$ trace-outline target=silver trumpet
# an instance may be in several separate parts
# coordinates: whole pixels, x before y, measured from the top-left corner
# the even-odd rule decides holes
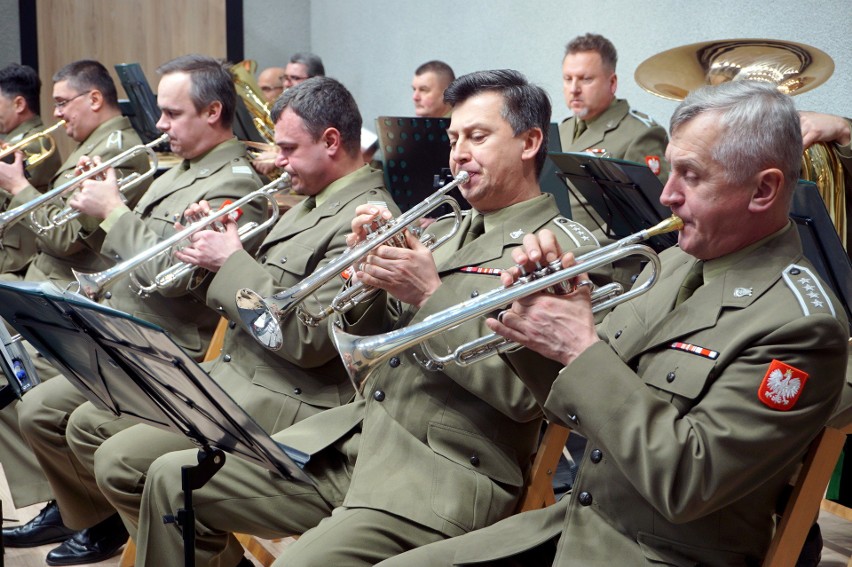
[[[144,284],[132,270],[170,252],[195,233],[209,228],[215,223],[236,212],[239,208],[255,199],[266,199],[273,210],[270,216],[264,223],[248,222],[239,227],[239,237],[244,242],[275,224],[279,216],[279,208],[274,196],[277,192],[290,188],[290,176],[286,173],[278,179],[187,226],[183,230],[160,242],[156,245],[104,271],[93,273],[83,273],[72,270],[79,287],[79,293],[96,300],[101,298],[106,290],[126,273],[130,278],[130,287],[141,296],[145,297],[155,290],[164,288],[197,269],[197,266],[183,262],[176,262],[155,276],[150,283]]]
[[[648,291],[656,283],[660,269],[660,262],[656,253],[649,247],[639,243],[653,236],[684,228],[682,220],[674,215],[659,224],[577,258],[577,263],[569,268],[561,268],[561,258],[533,273],[523,276],[510,286],[499,288],[436,313],[415,324],[379,335],[363,337],[346,333],[336,325],[332,325],[332,337],[356,391],[360,393],[365,380],[374,368],[388,358],[472,319],[506,307],[516,300],[549,288],[563,289],[569,285],[571,280],[581,274],[633,255],[644,256],[653,266],[650,278],[625,292],[619,283],[609,284],[592,292],[592,311],[597,312],[614,307]],[[436,357],[426,350],[426,358],[417,361],[430,370],[440,370],[448,362],[466,365],[521,346],[494,333],[462,345],[445,357]]]
[[[348,286],[333,300],[330,306],[324,308],[318,313],[311,313],[300,304],[324,284],[359,263],[380,245],[405,246],[403,231],[410,225],[441,205],[447,204],[454,210],[455,222],[449,233],[434,242],[429,234],[420,239],[433,250],[442,245],[458,231],[462,216],[458,203],[446,194],[455,187],[468,181],[469,173],[462,171],[455,178],[405,213],[387,222],[381,221],[375,231],[369,233],[366,239],[345,252],[295,286],[266,298],[249,289],[242,289],[237,293],[236,302],[243,322],[257,340],[271,350],[279,350],[283,344],[282,320],[298,307],[298,317],[305,325],[316,326],[333,313],[343,313],[375,294],[378,290],[370,288],[358,282]]]
[[[43,225],[38,222],[35,217],[35,212],[45,205],[57,199],[86,180],[96,178],[104,173],[108,168],[117,166],[141,154],[147,154],[149,161],[149,169],[142,173],[134,172],[129,175],[118,180],[119,189],[123,192],[151,177],[156,173],[158,165],[158,158],[153,148],[161,143],[168,141],[168,135],[164,134],[161,137],[145,145],[137,145],[98,165],[90,168],[64,183],[37,197],[15,208],[0,214],[0,240],[7,229],[28,215],[33,228],[41,234],[62,225],[79,216],[81,213],[67,206],[48,219],[47,224]]]

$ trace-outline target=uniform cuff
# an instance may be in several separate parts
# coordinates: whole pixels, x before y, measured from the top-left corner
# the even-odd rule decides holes
[[[113,210],[100,224],[101,229],[108,234],[112,228],[118,221],[120,217],[127,213],[132,213],[131,209],[125,205],[120,205]]]

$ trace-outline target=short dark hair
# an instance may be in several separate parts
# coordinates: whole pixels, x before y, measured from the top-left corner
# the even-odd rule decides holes
[[[236,109],[236,91],[234,85],[234,78],[226,63],[208,56],[196,54],[190,54],[175,58],[158,67],[156,71],[161,76],[180,72],[188,74],[191,80],[190,97],[194,107],[198,113],[213,102],[220,102],[222,106],[221,123],[223,127],[230,128],[233,122]]]
[[[533,128],[538,128],[542,131],[543,139],[535,161],[537,174],[541,172],[547,157],[549,125],[551,116],[551,102],[545,90],[538,86],[531,84],[521,72],[508,69],[475,72],[464,75],[455,80],[444,92],[444,101],[454,107],[471,97],[486,92],[497,92],[503,97],[504,103],[501,115],[511,126],[516,136]]]
[[[357,156],[361,150],[360,145],[362,118],[355,99],[345,86],[336,80],[328,77],[317,76],[295,85],[284,92],[274,103],[271,112],[272,122],[277,122],[285,109],[289,108],[302,119],[313,141],[318,141],[325,130],[330,127],[337,129],[341,135],[342,145],[346,153],[351,156]]]
[[[428,72],[435,73],[438,77],[442,78],[447,85],[454,81],[456,77],[452,68],[445,62],[438,60],[433,60],[422,64],[415,70],[415,76],[418,76]]]
[[[325,71],[323,63],[321,59],[318,55],[308,52],[300,52],[292,55],[288,63],[301,64],[306,66],[308,78],[325,75]]]
[[[41,81],[35,70],[29,66],[13,63],[0,70],[0,89],[6,97],[13,98],[19,96],[23,97],[29,109],[36,114],[40,114],[40,96]]]
[[[565,55],[574,54],[581,52],[595,52],[599,54],[604,65],[615,73],[617,62],[617,52],[613,44],[606,38],[597,34],[588,33],[577,37],[568,42],[565,49]]]
[[[67,81],[71,87],[79,92],[87,90],[98,90],[102,95],[106,104],[113,108],[118,108],[118,98],[115,83],[104,65],[94,60],[79,60],[66,65],[54,74],[52,78],[53,82]]]

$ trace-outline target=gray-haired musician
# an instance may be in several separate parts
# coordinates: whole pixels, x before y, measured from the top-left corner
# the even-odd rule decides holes
[[[839,303],[803,255],[798,233],[787,216],[792,193],[798,179],[802,140],[798,117],[791,99],[770,85],[743,81],[695,90],[676,110],[671,123],[672,139],[666,152],[673,169],[660,201],[685,221],[678,247],[662,252],[660,280],[646,295],[615,308],[596,329],[585,291],[559,297],[538,294],[517,302],[501,322],[490,320],[489,327],[566,366],[555,381],[529,376],[530,388],[550,392],[542,402],[549,416],[578,430],[589,439],[583,465],[571,496],[544,510],[518,515],[481,532],[414,551],[381,565],[624,565],[659,563],[677,565],[741,566],[761,564],[773,533],[776,504],[810,444],[839,400],[847,359],[848,322]],[[522,265],[535,255],[561,254],[546,233],[528,237],[513,257]]]

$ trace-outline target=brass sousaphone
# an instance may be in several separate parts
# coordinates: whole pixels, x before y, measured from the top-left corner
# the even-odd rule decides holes
[[[792,96],[813,89],[826,81],[833,74],[834,64],[830,56],[815,48],[799,43],[765,39],[731,39],[691,44],[665,51],[649,58],[638,66],[634,78],[640,86],[653,94],[672,100],[683,100],[689,92],[704,85],[713,85],[732,80],[758,80],[775,84],[781,92]],[[815,183],[826,205],[833,223],[845,246],[846,225],[844,179],[842,167],[832,148],[823,142],[813,145],[804,152],[802,164],[802,178]]]

